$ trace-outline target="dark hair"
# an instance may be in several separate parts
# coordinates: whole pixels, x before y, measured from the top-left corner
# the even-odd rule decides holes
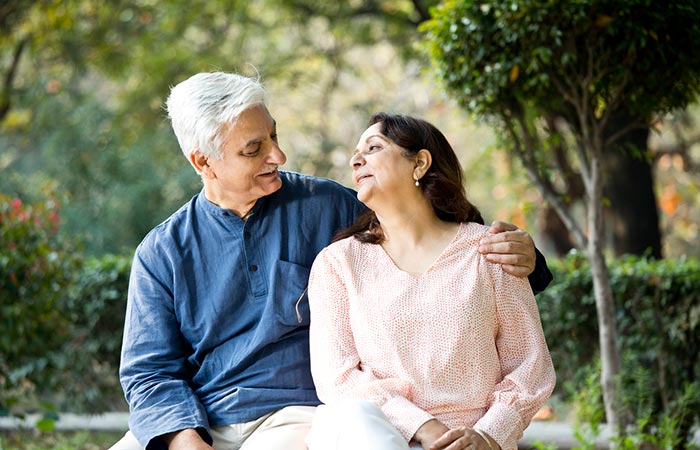
[[[381,122],[381,133],[405,150],[404,154],[407,158],[415,156],[421,149],[427,149],[432,155],[432,164],[420,181],[420,189],[431,204],[438,218],[450,222],[473,222],[485,224],[481,214],[477,208],[467,200],[463,184],[462,170],[458,158],[444,135],[435,126],[424,120],[405,115],[379,112],[373,115],[368,122],[368,127]],[[355,224],[334,236],[334,241],[353,236],[361,242],[379,244],[384,238],[379,222],[374,211],[369,210],[358,217]]]

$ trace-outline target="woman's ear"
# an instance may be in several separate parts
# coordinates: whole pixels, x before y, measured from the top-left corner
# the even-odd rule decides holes
[[[194,150],[194,151],[190,153],[189,158],[191,164],[197,173],[201,176],[209,178],[213,177],[213,172],[211,168],[208,163],[209,158],[207,157],[198,150]]]
[[[418,179],[422,178],[431,166],[432,162],[432,156],[429,150],[425,149],[422,149],[416,154],[415,159],[416,167],[414,171],[414,176]]]

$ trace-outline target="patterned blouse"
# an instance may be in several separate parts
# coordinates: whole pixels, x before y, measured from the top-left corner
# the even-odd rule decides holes
[[[311,310],[311,368],[319,397],[325,404],[342,397],[359,398],[375,402],[408,442],[422,424],[434,417],[450,428],[465,426],[479,429],[491,435],[504,450],[517,449],[517,442],[534,415],[549,397],[555,384],[555,373],[543,333],[534,296],[526,278],[517,278],[504,272],[500,265],[490,263],[477,251],[479,239],[488,234],[487,227],[473,223],[463,223],[452,241],[429,268],[419,276],[400,270],[380,245],[362,243],[353,238],[338,241],[321,252],[313,265],[309,285],[309,298]]]

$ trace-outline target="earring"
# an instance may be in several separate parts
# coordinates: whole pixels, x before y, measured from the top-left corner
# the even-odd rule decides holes
[[[421,186],[420,185],[419,181],[417,177],[414,177],[415,182],[415,186],[417,187]]]

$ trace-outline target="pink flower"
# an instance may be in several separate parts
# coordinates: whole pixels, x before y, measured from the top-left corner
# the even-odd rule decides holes
[[[22,206],[23,204],[20,198],[14,198],[11,203],[11,205],[14,211],[18,211]]]

